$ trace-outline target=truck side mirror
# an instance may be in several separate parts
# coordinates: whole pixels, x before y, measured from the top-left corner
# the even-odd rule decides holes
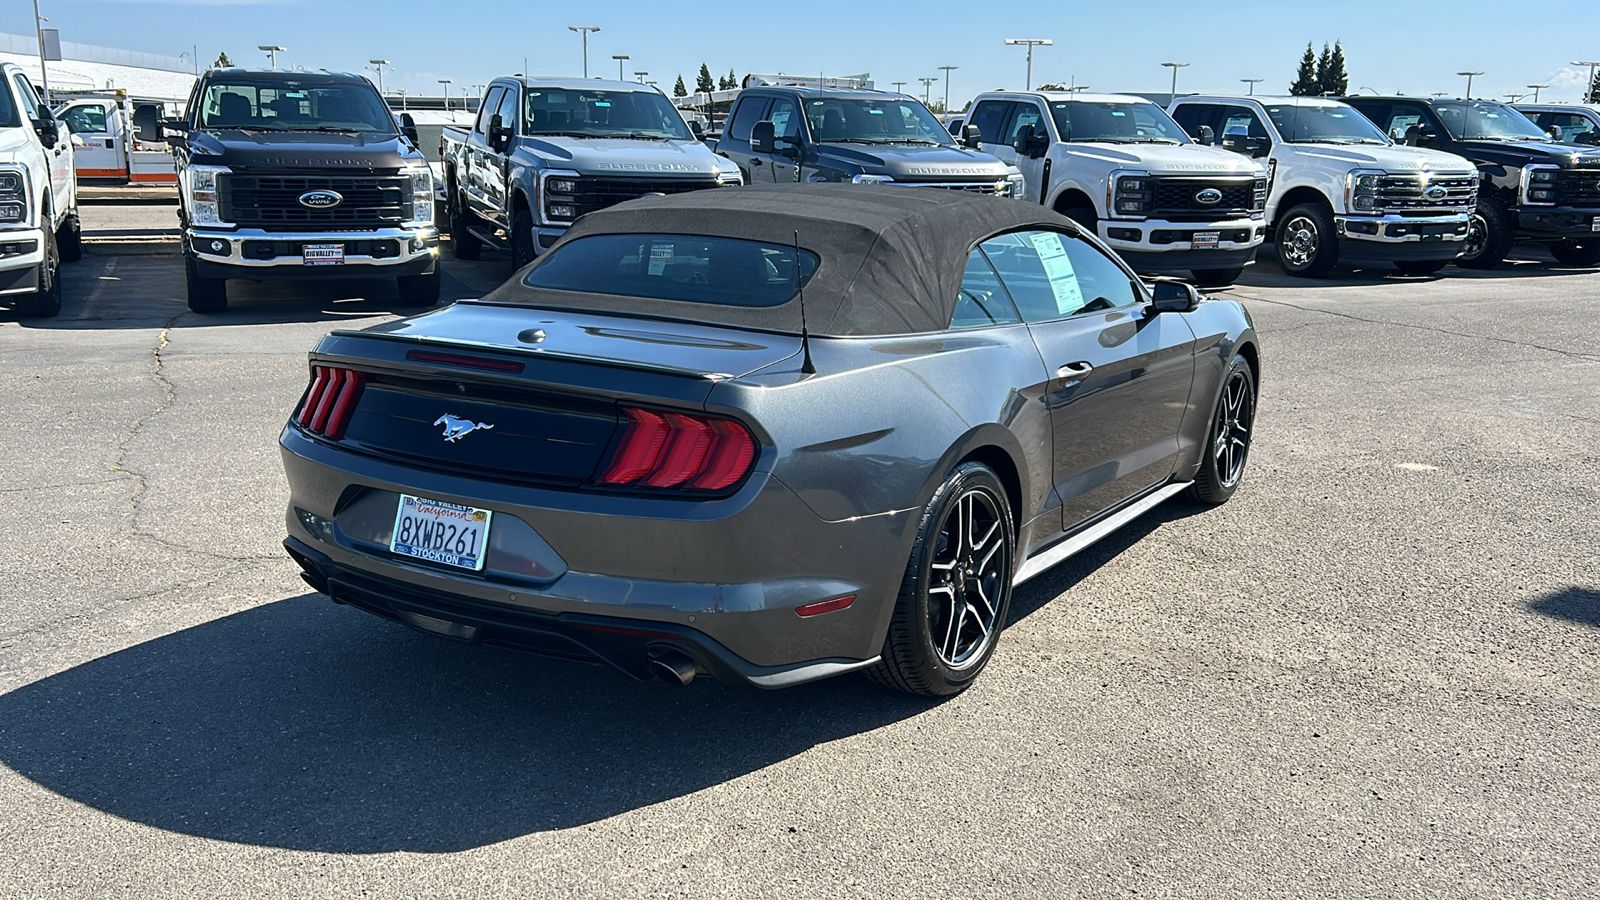
[[[1551,125],[1546,131],[1550,138],[1554,142],[1564,142],[1565,139],[1559,127],[1555,125]]]
[[[414,118],[409,112],[400,114],[401,134],[415,147],[420,148],[420,140],[416,124]]]
[[[1038,152],[1038,142],[1036,126],[1031,124],[1023,127],[1012,143],[1013,150],[1020,155],[1030,158],[1038,158],[1042,153]]]
[[[704,142],[706,136],[705,129],[698,120],[689,120],[689,127],[696,140]]]
[[[488,127],[487,142],[492,150],[503,151],[509,146],[511,137],[511,128],[503,122],[501,116],[497,113],[492,115]]]
[[[1216,142],[1215,130],[1210,125],[1201,125],[1198,129],[1198,143],[1205,146],[1214,146]]]
[[[165,119],[160,121],[159,134],[163,141],[176,145],[182,145],[186,143],[189,132],[188,122],[183,119]]]
[[[982,141],[982,135],[980,129],[975,124],[965,124],[961,130],[961,145],[969,149],[980,149]]]
[[[53,149],[58,142],[59,136],[57,121],[47,108],[41,107],[39,111],[39,118],[34,121],[34,129],[44,149]]]
[[[755,124],[752,129],[750,143],[753,152],[763,154],[773,154],[777,153],[776,146],[775,127],[772,121],[763,121]]]

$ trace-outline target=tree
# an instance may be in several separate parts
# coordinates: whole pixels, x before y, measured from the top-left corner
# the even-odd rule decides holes
[[[1039,86],[1036,90],[1043,91],[1051,91],[1058,92],[1067,90],[1066,86],[1061,85],[1057,83],[1048,83]]]
[[[734,90],[739,88],[739,80],[736,75],[734,70],[730,69],[728,74],[720,85],[722,90]]]
[[[225,51],[221,51],[211,66],[211,68],[228,68],[234,65]]]
[[[684,97],[688,95],[688,91],[681,73],[677,78],[673,91],[674,96],[679,97]]]
[[[1325,45],[1324,56],[1326,64],[1319,60],[1317,76],[1319,94],[1331,96],[1343,96],[1348,94],[1349,80],[1345,67],[1345,61],[1340,42],[1336,41],[1330,54]]]
[[[1324,92],[1324,86],[1331,67],[1331,47],[1325,42],[1324,47],[1317,61],[1314,78],[1315,88],[1312,95],[1321,96]]]
[[[716,90],[716,84],[707,65],[703,63],[700,67],[696,82],[695,88],[696,92],[708,93]]]
[[[1289,89],[1291,95],[1298,96],[1314,95],[1318,88],[1315,71],[1316,59],[1311,43],[1309,41],[1305,52],[1300,62],[1296,78]]]
[[[1585,98],[1584,102],[1592,104],[1600,103],[1600,70],[1597,70],[1595,76],[1590,85]]]

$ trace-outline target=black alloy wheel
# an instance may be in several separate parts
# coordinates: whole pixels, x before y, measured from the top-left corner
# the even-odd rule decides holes
[[[1248,362],[1241,355],[1235,355],[1226,374],[1211,422],[1210,432],[1199,472],[1190,490],[1190,496],[1197,501],[1213,505],[1225,502],[1233,495],[1242,479],[1252,440],[1257,398],[1254,377]]]
[[[71,212],[57,231],[56,237],[60,258],[63,263],[73,263],[81,260],[83,253],[81,226],[81,220],[77,212]]]
[[[993,653],[1009,607],[1015,548],[1015,532],[1004,488],[990,468],[971,461],[958,467],[937,491],[923,516],[879,663],[866,673],[881,684],[924,696],[949,696],[964,690],[979,674]]]
[[[1567,266],[1588,267],[1600,264],[1600,237],[1592,240],[1587,239],[1571,240],[1551,244],[1548,248],[1557,262]]]
[[[1331,210],[1323,203],[1305,203],[1293,207],[1282,215],[1275,237],[1275,247],[1281,268],[1288,274],[1305,277],[1322,277],[1328,274],[1337,263],[1339,250],[1335,224]]]
[[[1510,214],[1494,199],[1480,196],[1477,207],[1470,217],[1468,234],[1463,243],[1462,251],[1455,261],[1459,267],[1485,270],[1494,268],[1509,254],[1513,240],[1513,228]]]
[[[478,223],[477,217],[463,208],[457,190],[452,187],[448,195],[449,220],[453,254],[456,258],[469,261],[476,260],[480,257],[483,247],[482,242],[470,233],[469,229]]]
[[[198,314],[220,313],[226,310],[228,303],[225,279],[199,276],[197,264],[191,249],[185,245],[185,267],[187,304],[190,310]]]
[[[38,287],[35,292],[20,297],[15,305],[20,317],[37,318],[55,317],[62,311],[63,295],[60,277],[60,255],[54,232],[46,229],[44,243],[44,257],[38,268]]]
[[[536,255],[534,229],[531,212],[524,208],[518,208],[513,218],[512,229],[512,252],[514,269],[520,269],[533,261]]]

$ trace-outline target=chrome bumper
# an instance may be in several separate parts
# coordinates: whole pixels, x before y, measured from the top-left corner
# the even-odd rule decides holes
[[[1463,212],[1423,217],[1394,215],[1372,216],[1335,215],[1336,234],[1342,238],[1388,244],[1413,243],[1428,241],[1460,242],[1465,240],[1470,216],[1468,210]],[[1408,233],[1402,235],[1392,234],[1396,226],[1405,228]],[[1449,231],[1430,226],[1451,226]]]
[[[44,259],[45,233],[39,228],[20,227],[0,230],[0,245],[32,243],[34,249],[29,252],[13,253],[9,255],[0,255],[0,272],[10,272],[33,269],[41,265]],[[0,288],[0,296],[5,296],[34,293],[38,288],[32,283],[20,287]]]
[[[366,231],[330,232],[283,232],[248,229],[231,230],[192,228],[185,231],[186,246],[195,259],[223,265],[251,268],[304,267],[302,257],[290,255],[266,259],[247,258],[242,254],[245,241],[258,241],[301,243],[338,243],[356,241],[396,241],[400,247],[397,256],[380,258],[364,255],[345,255],[344,266],[383,267],[403,265],[438,254],[439,234],[437,228],[430,226],[426,228],[390,228]],[[209,246],[216,241],[226,242],[227,246],[223,252],[213,252]]]

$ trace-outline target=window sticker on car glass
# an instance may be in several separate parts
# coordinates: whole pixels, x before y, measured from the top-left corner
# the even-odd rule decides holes
[[[1113,117],[1126,117],[1127,113],[1120,111],[1113,111],[1112,114]]]
[[[1073,313],[1084,305],[1081,290],[1071,260],[1062,244],[1060,236],[1053,233],[1035,233],[1030,235],[1030,239],[1037,253],[1048,280],[1056,302],[1058,314],[1065,315]]]
[[[650,259],[647,271],[650,276],[659,276],[663,274],[666,267],[673,261],[674,253],[674,246],[670,244],[652,244],[650,254]]]
[[[612,106],[612,103],[608,101],[595,101],[594,105],[597,107],[608,108]]]

